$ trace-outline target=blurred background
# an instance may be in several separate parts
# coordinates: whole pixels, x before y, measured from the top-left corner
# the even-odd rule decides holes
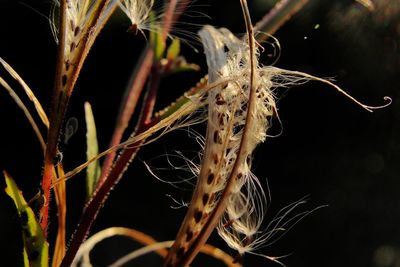
[[[261,249],[260,253],[271,256],[289,255],[281,260],[287,266],[327,267],[346,266],[400,267],[400,106],[399,102],[400,68],[400,2],[396,0],[354,1],[350,0],[324,1],[311,0],[274,34],[280,45],[280,56],[275,66],[286,69],[302,71],[316,76],[334,78],[337,84],[363,103],[370,105],[383,105],[383,96],[390,96],[394,101],[389,107],[369,113],[325,84],[313,82],[277,93],[279,113],[283,125],[275,121],[270,134],[276,134],[283,130],[279,137],[269,139],[257,148],[253,165],[254,171],[265,187],[269,186],[272,201],[266,214],[266,225],[284,207],[304,197],[309,201],[294,211],[293,215],[325,205],[303,219],[273,244]],[[187,208],[176,208],[190,199],[193,186],[184,182],[177,188],[153,178],[144,166],[146,161],[164,181],[178,181],[191,176],[188,172],[174,170],[167,160],[167,155],[176,155],[178,150],[193,159],[200,147],[185,129],[167,135],[142,149],[119,184],[115,187],[94,224],[91,233],[113,226],[125,226],[142,231],[161,241],[173,239]],[[85,127],[83,103],[88,100],[92,105],[97,125],[100,150],[106,148],[112,133],[118,109],[118,105],[141,50],[146,40],[141,34],[135,35],[125,32],[130,23],[118,12],[99,36],[88,57],[72,97],[67,119],[74,118],[79,122],[77,132],[62,145],[65,168],[69,170],[85,161]],[[56,46],[48,24],[48,16],[51,5],[48,0],[22,1],[0,0],[0,56],[15,68],[35,92],[45,109],[49,110],[55,64]],[[24,116],[6,92],[0,88],[0,169],[9,171],[28,200],[38,192],[42,168],[42,156],[39,144]],[[198,29],[188,23],[209,24],[228,28],[241,37],[245,31],[239,1],[226,1],[197,0],[177,26],[177,36],[182,29],[194,38]],[[196,83],[207,72],[201,45],[192,38],[186,38],[190,45],[183,45],[182,52],[186,59],[201,66],[201,71],[168,76],[161,85],[157,110],[165,107]],[[3,266],[20,266],[19,252],[21,245],[20,229],[13,204],[0,189],[0,259],[8,263]],[[70,235],[79,219],[85,199],[85,175],[81,174],[68,182],[68,232]],[[93,252],[94,266],[105,266],[138,245],[119,237],[100,244]],[[268,0],[249,1],[253,22],[257,21],[272,8],[276,1]],[[246,255],[243,259],[244,266],[279,266],[261,257]],[[265,50],[260,61],[267,66],[275,61],[273,39],[264,44]],[[161,260],[153,254],[125,266],[159,266]],[[203,256],[194,262],[192,266],[224,266]],[[215,234],[209,242],[235,255]],[[56,223],[50,225],[50,237],[54,239]],[[192,128],[204,135],[205,124]],[[183,161],[171,156],[172,165],[181,165]],[[1,77],[8,77],[2,68]],[[7,79],[18,90],[18,85]],[[56,216],[53,205],[52,218]]]

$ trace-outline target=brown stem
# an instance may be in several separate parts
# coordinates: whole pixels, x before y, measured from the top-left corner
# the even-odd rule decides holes
[[[309,0],[282,0],[276,4],[273,9],[262,18],[254,27],[254,32],[262,31],[267,34],[259,34],[256,38],[258,42],[262,42],[270,36],[268,35],[273,35],[279,28],[305,5]]]
[[[149,44],[143,51],[140,59],[135,70],[130,82],[131,86],[126,92],[125,96],[123,98],[123,102],[120,109],[115,128],[109,147],[113,147],[119,144],[122,138],[124,132],[127,127],[130,120],[134,112],[139,98],[142,93],[142,90],[149,74],[153,63],[153,55],[150,51]],[[100,179],[99,180],[99,184],[101,184],[107,176],[112,166],[114,160],[116,156],[116,152],[112,152],[106,156],[103,165]]]
[[[120,109],[115,128],[109,147],[115,146],[119,144],[133,114],[142,91],[143,87],[151,68],[153,58],[150,58],[148,53],[143,53],[138,63],[133,75],[130,84],[133,84],[126,93],[126,94],[123,98],[123,102]],[[185,0],[179,4],[179,0],[171,0],[168,4],[164,17],[163,36],[163,42],[165,42],[168,34],[173,24],[179,17],[190,1]],[[114,160],[116,156],[116,152],[112,152],[106,156],[103,165],[99,184],[106,178],[112,166]],[[146,77],[146,79],[137,79],[137,77]]]
[[[41,184],[45,200],[44,204],[40,211],[41,217],[42,217],[41,224],[45,237],[47,236],[48,216],[48,207],[50,199],[50,190],[51,182],[53,179],[54,166],[53,159],[55,158],[57,145],[58,133],[55,137],[56,130],[54,126],[57,120],[57,116],[56,112],[58,103],[58,96],[61,89],[61,79],[64,59],[65,43],[66,7],[66,0],[60,0],[60,17],[59,22],[60,28],[58,40],[59,40],[56,70],[55,77],[54,91],[52,99],[52,106],[50,114],[48,137],[47,138],[47,144],[45,154],[43,178]],[[57,126],[58,129],[61,126]]]
[[[241,138],[239,150],[231,172],[227,180],[225,187],[219,200],[209,216],[204,226],[200,230],[200,232],[193,243],[174,266],[185,267],[189,265],[204,245],[216,226],[226,207],[228,198],[231,195],[235,180],[239,172],[239,170],[245,160],[249,152],[248,143],[251,134],[251,130],[254,123],[255,116],[256,102],[255,72],[256,68],[255,46],[255,42],[251,20],[246,0],[240,0],[245,21],[248,40],[250,64],[249,79],[249,97],[246,118],[246,122],[243,130],[243,134]]]
[[[169,33],[170,33],[174,23],[177,21],[191,1],[189,0],[167,0],[168,4],[167,8],[164,14],[163,29],[162,35],[164,43],[167,38]]]
[[[53,267],[57,267],[60,265],[61,261],[65,254],[66,248],[65,236],[66,230],[66,211],[67,207],[66,202],[66,186],[65,181],[59,183],[54,188],[56,199],[58,219],[58,228],[56,241],[53,254],[52,265]],[[57,169],[58,177],[61,177],[65,175],[64,170],[62,164],[58,164]]]
[[[98,32],[105,23],[105,19],[102,25],[98,25],[99,18],[110,0],[97,1],[92,13],[86,29],[86,38],[82,39],[82,44],[76,48],[76,53],[73,58],[74,64],[69,69],[69,71],[65,70],[65,54],[66,17],[66,0],[60,1],[59,41],[55,79],[54,91],[52,99],[46,150],[44,164],[44,170],[41,184],[46,202],[41,209],[40,213],[42,217],[41,225],[46,237],[48,224],[48,209],[50,201],[50,188],[51,184],[55,179],[55,165],[54,160],[55,160],[58,148],[59,137],[61,133],[61,128],[66,112],[69,100],[83,64]],[[113,10],[112,8],[109,10],[110,14]]]
[[[71,239],[70,244],[71,244],[60,266],[61,267],[68,267],[72,262],[80,246],[87,236],[90,228],[97,215],[107,198],[111,190],[119,180],[138,151],[144,140],[139,143],[134,144],[122,152],[109,174],[99,184],[91,199],[87,203],[81,219],[80,223],[77,227],[75,232]],[[151,120],[153,112],[157,90],[161,80],[162,72],[157,68],[153,67],[153,79],[150,80],[149,86],[149,90],[145,96],[142,112],[137,125],[135,133],[138,134],[149,128],[152,124]],[[165,25],[163,31],[164,43],[172,25],[184,9],[189,2],[190,1],[185,1],[182,3],[180,12],[176,13],[176,7],[179,1],[177,0],[171,0],[167,8],[164,21]],[[143,57],[145,58],[149,57],[153,60],[154,54],[153,48],[149,46],[146,50],[150,55]],[[146,80],[147,78],[148,72],[140,72],[145,77],[137,77],[137,80]]]

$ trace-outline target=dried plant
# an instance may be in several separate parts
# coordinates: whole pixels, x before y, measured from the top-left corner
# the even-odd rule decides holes
[[[27,107],[4,77],[0,77],[0,83],[9,93],[28,119],[43,149],[44,157],[44,167],[40,193],[27,204],[9,175],[5,174],[8,194],[15,202],[23,228],[24,248],[23,258],[25,266],[49,266],[48,249],[49,204],[52,200],[50,191],[54,190],[58,216],[57,235],[51,259],[52,266],[91,266],[89,253],[96,244],[107,238],[118,235],[126,236],[140,242],[144,247],[125,256],[110,266],[120,266],[137,257],[155,251],[163,258],[165,267],[189,266],[200,251],[222,261],[229,266],[241,266],[237,261],[246,253],[257,255],[280,264],[279,258],[260,254],[257,250],[265,245],[274,243],[283,232],[312,211],[294,212],[296,207],[304,203],[303,199],[285,208],[273,218],[265,219],[269,200],[269,193],[251,170],[254,149],[268,137],[272,118],[279,118],[276,105],[277,88],[286,88],[314,80],[328,84],[367,110],[371,111],[388,105],[373,107],[360,103],[330,81],[300,72],[281,69],[271,66],[264,66],[258,61],[263,50],[258,42],[271,35],[308,1],[301,0],[281,0],[254,28],[246,0],[240,0],[247,35],[240,39],[227,29],[204,25],[198,34],[204,49],[209,74],[173,103],[158,113],[154,113],[157,91],[163,78],[177,71],[198,70],[198,65],[187,63],[180,51],[180,39],[169,40],[173,26],[192,1],[186,0],[171,0],[155,10],[158,3],[153,0],[61,0],[55,1],[51,14],[52,19],[51,28],[58,46],[57,62],[51,111],[48,118],[34,93],[12,67],[1,58],[0,62],[5,70],[18,82],[33,104],[41,122],[49,130],[45,136]],[[166,133],[203,122],[208,123],[205,137],[198,137],[202,146],[200,164],[185,158],[197,180],[187,213],[174,240],[159,242],[136,230],[125,228],[108,228],[86,240],[92,224],[115,184],[119,181],[140,148],[160,138]],[[128,30],[134,32],[140,31],[147,41],[122,102],[109,148],[99,153],[95,120],[89,103],[84,104],[87,129],[87,162],[67,172],[64,171],[59,144],[68,104],[84,62],[97,37],[111,15],[118,7],[129,19],[131,24]],[[87,202],[66,250],[66,181],[86,169],[87,182]],[[235,258],[205,243],[214,229],[237,254]],[[143,100],[138,121],[128,140],[122,139],[136,109],[140,96]],[[42,204],[36,216],[28,204],[33,202]],[[266,30],[257,39],[255,32]],[[40,243],[31,236],[40,236]],[[370,1],[359,1],[367,6]],[[101,166],[99,161],[105,156]]]

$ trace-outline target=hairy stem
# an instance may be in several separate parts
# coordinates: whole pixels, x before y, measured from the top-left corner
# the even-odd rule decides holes
[[[80,222],[70,242],[70,246],[62,262],[61,267],[65,267],[70,266],[80,246],[87,236],[90,228],[97,215],[107,198],[111,190],[119,180],[121,178],[129,163],[139,150],[139,149],[142,142],[135,144],[124,150],[119,157],[115,165],[107,177],[98,186],[91,199],[87,203]],[[145,97],[142,113],[135,133],[138,134],[144,131],[149,127],[148,123],[152,117],[156,94],[161,77],[161,75],[154,75],[154,78],[150,80],[149,89]],[[151,53],[150,57],[154,57],[153,49],[148,49],[146,53]]]
[[[163,29],[162,35],[164,43],[167,38],[168,34],[170,33],[174,23],[179,19],[179,17],[184,11],[191,1],[189,0],[166,0],[167,5],[168,5],[166,10],[164,14]]]
[[[94,40],[106,21],[105,19],[102,25],[98,25],[99,17],[105,9],[110,0],[101,0],[96,2],[85,30],[85,38],[82,39],[82,44],[77,47],[73,60],[74,62],[69,71],[65,70],[65,61],[66,17],[67,0],[61,0],[60,3],[59,40],[57,60],[54,89],[50,114],[49,127],[44,164],[44,170],[41,184],[44,196],[46,201],[40,212],[42,217],[41,226],[46,236],[47,235],[48,219],[48,209],[50,201],[50,188],[52,181],[56,179],[53,174],[55,173],[55,160],[58,148],[57,148],[61,131],[69,100],[83,64],[94,41]],[[110,14],[114,9],[109,9]]]
[[[142,90],[149,74],[153,63],[153,54],[150,47],[149,48],[149,44],[143,51],[140,59],[135,70],[130,82],[131,86],[126,92],[125,96],[123,98],[123,102],[120,109],[115,128],[109,147],[113,147],[119,144],[132,116],[134,112],[139,98],[142,93]],[[107,155],[104,161],[100,178],[99,183],[100,185],[105,178],[106,178],[112,166],[114,160],[116,156],[116,150]]]

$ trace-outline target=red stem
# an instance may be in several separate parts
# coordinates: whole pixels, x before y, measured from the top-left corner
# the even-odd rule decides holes
[[[70,246],[60,266],[61,267],[66,267],[70,266],[80,246],[87,236],[90,228],[97,215],[107,198],[111,190],[120,179],[126,170],[129,163],[136,154],[144,141],[134,144],[122,151],[110,173],[97,188],[92,197],[87,203],[80,222],[70,242]],[[153,79],[150,79],[149,88],[145,96],[144,105],[142,108],[142,113],[138,123],[136,134],[143,132],[151,126],[151,120],[154,108],[157,92],[162,75],[156,68],[153,68]],[[151,53],[153,57],[153,50],[148,48],[147,53]]]
[[[121,141],[124,132],[127,127],[136,107],[139,98],[142,93],[142,90],[149,74],[153,63],[153,53],[149,53],[149,44],[143,52],[141,57],[138,63],[130,82],[131,86],[123,98],[123,102],[120,109],[115,128],[109,147],[117,146]],[[112,152],[106,156],[103,165],[100,179],[98,184],[101,184],[107,176],[112,166],[114,160],[116,156],[116,152]]]
[[[133,78],[131,81],[132,85],[124,97],[117,120],[115,128],[109,147],[117,146],[121,141],[124,133],[133,114],[142,91],[146,79],[137,79],[137,77],[147,77],[150,71],[151,66],[153,62],[153,58],[148,56],[150,54],[146,53],[142,55],[142,56],[134,72]],[[163,42],[166,42],[167,35],[170,31],[175,20],[177,20],[190,1],[185,0],[181,2],[178,0],[171,0],[168,5],[164,18],[163,35]],[[109,172],[112,167],[113,162],[116,156],[116,152],[112,152],[106,156],[103,165],[99,184],[106,179]]]
[[[64,85],[63,76],[65,76],[64,68],[65,64],[64,60],[66,25],[67,23],[66,18],[67,0],[60,0],[59,40],[55,78],[55,85],[53,93],[52,100],[46,149],[44,163],[44,171],[41,185],[46,202],[40,211],[42,217],[41,224],[45,236],[47,236],[48,220],[48,209],[50,201],[50,187],[54,178],[55,168],[55,160],[58,148],[58,144],[62,126],[67,109],[69,100],[83,64],[96,36],[92,36],[92,39],[86,38],[82,44],[76,57],[76,65],[70,68],[68,79]],[[96,25],[102,13],[110,0],[101,0],[96,3],[94,12],[92,15],[93,18],[87,28],[87,34],[92,35],[91,30],[102,25]],[[109,9],[110,12],[114,9]]]
[[[122,151],[110,172],[99,184],[91,199],[87,203],[80,222],[75,231],[70,241],[70,246],[60,266],[61,267],[69,267],[81,245],[87,236],[91,226],[97,215],[107,198],[111,190],[123,175],[132,159],[136,154],[144,141],[136,143]],[[152,78],[149,82],[149,89],[145,96],[144,103],[139,121],[136,128],[135,134],[139,134],[152,126],[152,116],[157,92],[162,76],[161,66],[153,66],[152,71]],[[190,1],[185,1],[181,3],[180,8],[177,13],[176,10],[179,0],[171,0],[165,14],[163,36],[165,41],[171,27],[175,21]],[[138,71],[138,75],[134,81],[146,81],[149,72],[144,71]],[[154,52],[151,46],[146,46],[144,59],[150,58],[153,60],[154,56]]]

